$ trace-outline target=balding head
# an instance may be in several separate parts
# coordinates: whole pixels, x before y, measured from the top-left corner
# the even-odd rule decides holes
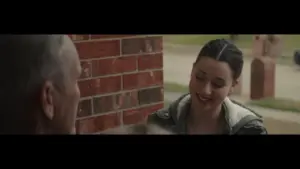
[[[58,63],[59,53],[63,43],[63,36],[59,35],[0,35],[0,55],[3,61],[1,66],[3,77],[10,80],[6,82],[4,88],[9,87],[10,90],[14,87],[13,91],[9,91],[8,95],[15,91],[17,93],[20,94],[20,92],[29,92],[25,89],[28,88],[29,89],[35,84],[40,83],[54,72],[58,68],[59,70]],[[25,84],[26,88],[24,88]]]
[[[1,96],[3,96],[1,102],[3,110],[0,114],[0,133],[8,134],[11,133],[29,133],[34,134],[38,128],[37,125],[44,127],[45,124],[41,124],[41,119],[44,118],[44,123],[50,124],[51,119],[54,117],[56,106],[53,102],[59,100],[64,97],[64,92],[58,90],[63,88],[64,83],[68,81],[68,86],[78,79],[71,81],[77,76],[76,73],[66,72],[66,70],[77,70],[79,64],[77,52],[71,40],[66,35],[0,35],[0,55],[2,59],[0,67],[3,79],[5,79],[3,83],[0,83]]]

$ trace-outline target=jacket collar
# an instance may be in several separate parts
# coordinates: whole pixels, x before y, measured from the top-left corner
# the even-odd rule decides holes
[[[233,101],[227,97],[226,97],[222,105],[222,108],[225,112],[225,119],[227,124],[227,128],[230,132],[235,125],[244,117],[248,115],[254,115],[258,116],[256,113],[235,101]],[[186,115],[188,114],[190,110],[191,98],[190,94],[186,94],[182,96],[176,101],[171,106],[171,115],[175,123],[175,125],[179,127],[181,131],[186,128],[185,127]]]

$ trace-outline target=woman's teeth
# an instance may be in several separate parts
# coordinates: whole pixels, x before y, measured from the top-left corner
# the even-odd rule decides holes
[[[211,99],[207,98],[201,97],[198,93],[198,96],[199,100],[204,101],[209,101]]]

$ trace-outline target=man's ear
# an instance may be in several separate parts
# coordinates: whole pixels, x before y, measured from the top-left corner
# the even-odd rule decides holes
[[[43,86],[42,89],[41,96],[41,100],[43,112],[47,119],[52,120],[54,116],[54,105],[53,101],[54,93],[54,87],[52,82],[48,81],[46,81]]]

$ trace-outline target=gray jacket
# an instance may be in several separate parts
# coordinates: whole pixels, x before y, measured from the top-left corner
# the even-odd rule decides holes
[[[257,114],[252,110],[246,107],[239,103],[228,98],[226,98],[222,105],[222,110],[225,113],[226,127],[224,130],[224,134],[233,135],[255,135],[268,134],[265,128],[263,125],[263,121],[261,116]],[[147,122],[150,126],[150,124],[154,124],[159,126],[167,130],[177,134],[186,134],[186,116],[189,111],[191,101],[190,94],[186,94],[182,96],[168,107],[160,110],[152,114],[148,118]]]

